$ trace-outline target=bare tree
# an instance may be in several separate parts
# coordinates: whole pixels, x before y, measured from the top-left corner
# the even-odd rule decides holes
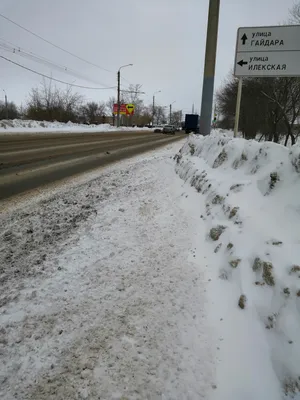
[[[103,102],[99,102],[98,105],[98,114],[101,116],[105,116],[107,112],[107,107],[106,103],[102,101]]]
[[[279,108],[279,114],[285,125],[286,129],[286,133],[285,146],[287,145],[289,138],[291,138],[292,145],[295,144],[296,140],[294,132],[294,125],[296,121],[300,115],[300,78],[277,78],[274,83],[272,87],[272,91],[269,93],[262,92],[266,97]]]
[[[150,124],[152,120],[152,106],[143,106],[143,107],[140,112],[140,115],[137,117],[135,119],[137,125],[140,126],[150,125]]]
[[[172,125],[179,126],[181,125],[182,112],[180,111],[174,111],[173,113],[172,111],[171,119]]]
[[[0,120],[5,119],[8,117],[8,119],[14,119],[19,118],[19,116],[20,114],[16,105],[14,102],[8,102],[7,105],[7,109],[5,103],[2,101],[0,101]]]
[[[280,138],[285,136],[285,146],[290,138],[293,145],[296,141],[295,124],[300,115],[300,78],[290,78],[278,77],[276,78],[250,78],[244,79],[243,86],[243,93],[241,105],[240,126],[241,130],[246,138],[255,138],[258,133],[267,140],[271,141],[278,142]],[[234,121],[237,92],[237,80],[233,76],[219,91],[217,97],[218,109],[227,124]]]
[[[61,116],[60,120],[62,120],[65,122],[71,121],[72,119],[76,120],[76,114],[78,114],[79,107],[80,107],[83,101],[83,97],[79,94],[73,91],[71,86],[67,86],[65,90],[62,90],[56,89],[56,93],[58,98],[58,106]]]
[[[298,2],[299,3],[295,3],[291,9],[289,11],[289,23],[294,24],[300,24],[300,3]]]
[[[106,110],[106,104],[103,102],[98,103],[94,102],[89,102],[87,103],[81,107],[80,111],[81,117],[82,115],[83,122],[90,124],[104,123],[105,122]]]
[[[96,119],[98,115],[98,104],[95,102],[88,102],[82,107],[83,109],[83,113],[86,119],[86,122],[90,124],[92,124],[96,123]]]
[[[118,103],[117,102],[116,98],[114,97],[110,97],[106,103],[106,106],[108,110],[108,113],[112,116],[113,120],[113,125],[115,125],[115,114],[113,112],[114,104]]]
[[[163,124],[167,123],[166,108],[161,106],[156,106],[155,109],[155,117],[156,123],[157,125],[162,124]]]
[[[132,124],[134,120],[136,124],[140,124],[140,118],[142,115],[145,108],[143,100],[141,98],[141,91],[142,85],[140,84],[130,84],[128,89],[122,91],[122,102],[130,104],[134,104],[135,108],[134,113],[134,115],[130,117],[130,123]]]
[[[110,114],[113,114],[113,108],[115,103],[116,105],[117,101],[115,97],[111,97],[107,100],[106,105],[108,109]]]
[[[276,103],[265,97],[264,93],[271,95],[275,80],[271,78],[248,78],[243,80],[243,93],[241,105],[240,122],[240,129],[246,139],[255,138],[259,131],[266,139],[277,141],[279,136],[278,129],[280,126],[279,122],[282,120],[282,113]],[[217,107],[218,113],[222,116],[221,120],[217,125],[231,130],[234,125],[236,102],[238,85],[238,80],[232,76],[225,83],[221,89],[217,92]]]
[[[44,79],[40,86],[31,90],[27,104],[26,117],[32,119],[53,121],[55,120],[63,122],[73,121],[76,122],[78,117],[78,111],[82,103],[83,99],[81,95],[73,92],[71,87],[68,87],[64,90],[58,88],[53,84],[51,80],[49,82]]]

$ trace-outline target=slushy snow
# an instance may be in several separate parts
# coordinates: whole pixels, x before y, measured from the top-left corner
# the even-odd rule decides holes
[[[28,199],[26,203],[9,204],[1,216],[0,278],[2,286],[0,298],[0,383],[0,399],[56,400],[93,399],[110,400],[269,400],[299,399],[300,378],[300,242],[299,237],[300,215],[300,146],[286,148],[280,145],[235,139],[223,132],[216,131],[208,137],[190,135],[187,140],[77,178],[67,185]]]
[[[207,323],[206,302],[207,279],[196,252],[198,223],[185,207],[187,192],[182,189],[182,181],[175,174],[173,157],[180,147],[178,143],[146,156],[142,156],[105,169],[86,182],[55,193],[49,198],[38,199],[25,207],[10,209],[1,218],[1,281],[3,286],[0,299],[1,311],[0,349],[1,353],[0,374],[1,379],[0,396],[2,400],[21,399],[39,400],[110,399],[206,399],[214,385],[214,359],[210,328]],[[193,188],[187,188],[193,196]]]

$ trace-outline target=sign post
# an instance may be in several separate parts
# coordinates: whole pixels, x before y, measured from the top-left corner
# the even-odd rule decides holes
[[[237,38],[234,68],[234,75],[239,78],[239,84],[235,120],[235,126],[234,135],[237,135],[239,119],[242,88],[242,77],[295,77],[300,76],[300,25],[292,25],[290,26],[245,27],[238,29]]]
[[[235,118],[234,133],[234,137],[237,137],[239,125],[240,109],[241,104],[242,88],[242,77],[239,78],[237,97],[236,108]]]

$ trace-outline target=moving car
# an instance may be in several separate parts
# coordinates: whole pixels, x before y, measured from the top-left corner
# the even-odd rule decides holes
[[[154,130],[154,133],[162,133],[164,128],[163,126],[156,126]]]
[[[166,134],[170,133],[171,134],[175,134],[176,130],[175,126],[171,125],[166,125],[165,127],[164,125],[163,132],[163,133],[167,133]]]
[[[190,132],[199,133],[199,115],[195,114],[186,114],[185,119],[184,129],[187,134],[192,133]]]

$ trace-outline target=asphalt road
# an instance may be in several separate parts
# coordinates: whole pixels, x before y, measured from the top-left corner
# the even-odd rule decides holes
[[[10,197],[65,178],[83,172],[127,158],[134,156],[184,138],[184,133],[176,133],[176,135],[166,135],[143,131],[137,132],[129,132],[91,133],[76,133],[72,134],[60,133],[52,133],[9,135],[0,135],[0,201]]]

